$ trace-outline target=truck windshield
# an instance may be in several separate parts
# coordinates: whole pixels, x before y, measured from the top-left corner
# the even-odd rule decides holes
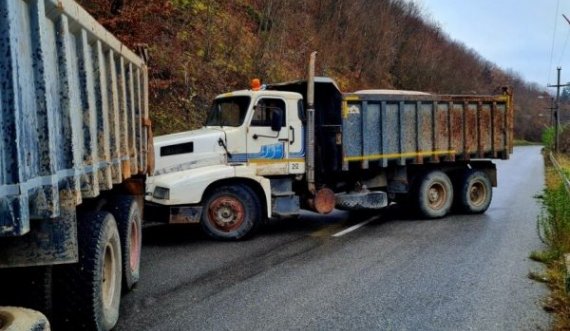
[[[215,99],[211,110],[207,119],[206,126],[223,126],[238,127],[243,123],[250,103],[250,97],[246,96],[236,96],[232,97],[222,98]]]

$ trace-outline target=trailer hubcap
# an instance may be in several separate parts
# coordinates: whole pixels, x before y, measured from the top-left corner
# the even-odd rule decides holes
[[[114,296],[115,288],[115,254],[114,249],[111,243],[107,243],[106,247],[105,247],[103,271],[102,292],[103,304],[105,308],[111,307]]]
[[[469,192],[469,196],[470,200],[473,205],[478,206],[482,205],[485,201],[486,197],[486,193],[484,185],[480,182],[478,181],[473,183],[470,187]]]
[[[218,229],[226,232],[234,230],[241,226],[245,219],[245,209],[243,204],[237,199],[232,197],[224,196],[215,199],[210,205],[208,212],[209,219],[213,221],[213,223]]]
[[[428,200],[429,204],[432,209],[439,209],[443,207],[447,198],[447,191],[446,191],[444,186],[440,183],[433,183],[430,187],[428,191]]]
[[[130,265],[131,271],[136,271],[139,264],[140,258],[140,241],[138,223],[135,221],[131,223],[130,232]]]

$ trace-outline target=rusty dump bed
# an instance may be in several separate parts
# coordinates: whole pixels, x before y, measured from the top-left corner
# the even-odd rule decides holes
[[[148,113],[147,68],[142,60],[118,41],[72,0],[2,0],[0,7],[0,237],[23,235],[30,230],[30,219],[53,219],[62,218],[63,211],[82,203],[83,199],[93,197],[134,175],[146,173],[147,163]]]
[[[393,162],[400,165],[429,162],[468,160],[475,158],[496,158],[507,159],[512,151],[513,133],[513,114],[512,95],[505,89],[503,95],[489,96],[435,95],[411,92],[363,91],[343,95],[342,116],[342,147],[343,169],[346,170],[353,166],[367,168],[375,162],[377,166],[386,167]]]

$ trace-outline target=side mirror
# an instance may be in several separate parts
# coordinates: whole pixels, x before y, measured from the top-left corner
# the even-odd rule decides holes
[[[278,110],[274,109],[273,111],[272,109],[271,123],[271,127],[272,131],[280,132],[282,125],[283,118],[282,117],[282,112]]]

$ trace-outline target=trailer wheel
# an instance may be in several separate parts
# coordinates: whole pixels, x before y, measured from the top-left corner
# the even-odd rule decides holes
[[[117,196],[111,204],[109,210],[112,213],[116,220],[121,241],[123,280],[123,290],[127,291],[133,288],[139,280],[140,276],[140,263],[142,239],[142,220],[138,204],[134,198],[130,196]]]
[[[470,170],[465,172],[463,176],[459,181],[456,190],[457,191],[456,204],[459,210],[468,214],[473,214],[482,213],[486,211],[490,205],[492,198],[492,184],[486,172],[479,170]]]
[[[13,306],[24,307],[42,312],[49,318],[52,313],[52,266],[42,266],[40,267],[12,268],[6,269],[0,269],[0,279],[10,280],[10,286],[3,288],[0,298],[0,306]]]
[[[109,212],[94,212],[81,215],[78,223],[79,263],[59,266],[54,277],[57,292],[56,292],[54,309],[56,320],[57,329],[70,330],[109,330],[113,328],[118,320],[122,280],[122,271],[120,237],[114,217]]]
[[[205,198],[204,208],[202,212],[201,225],[206,234],[215,239],[226,240],[235,240],[244,239],[253,234],[259,225],[261,218],[261,207],[258,196],[248,187],[241,185],[228,185],[216,188]]]
[[[17,307],[0,307],[0,331],[50,331],[50,325],[46,317],[41,313],[37,311],[25,308]]]
[[[447,215],[452,205],[453,199],[453,187],[450,179],[444,172],[436,170],[425,174],[420,180],[416,193],[417,195],[418,208],[421,216],[430,219],[443,217]]]

